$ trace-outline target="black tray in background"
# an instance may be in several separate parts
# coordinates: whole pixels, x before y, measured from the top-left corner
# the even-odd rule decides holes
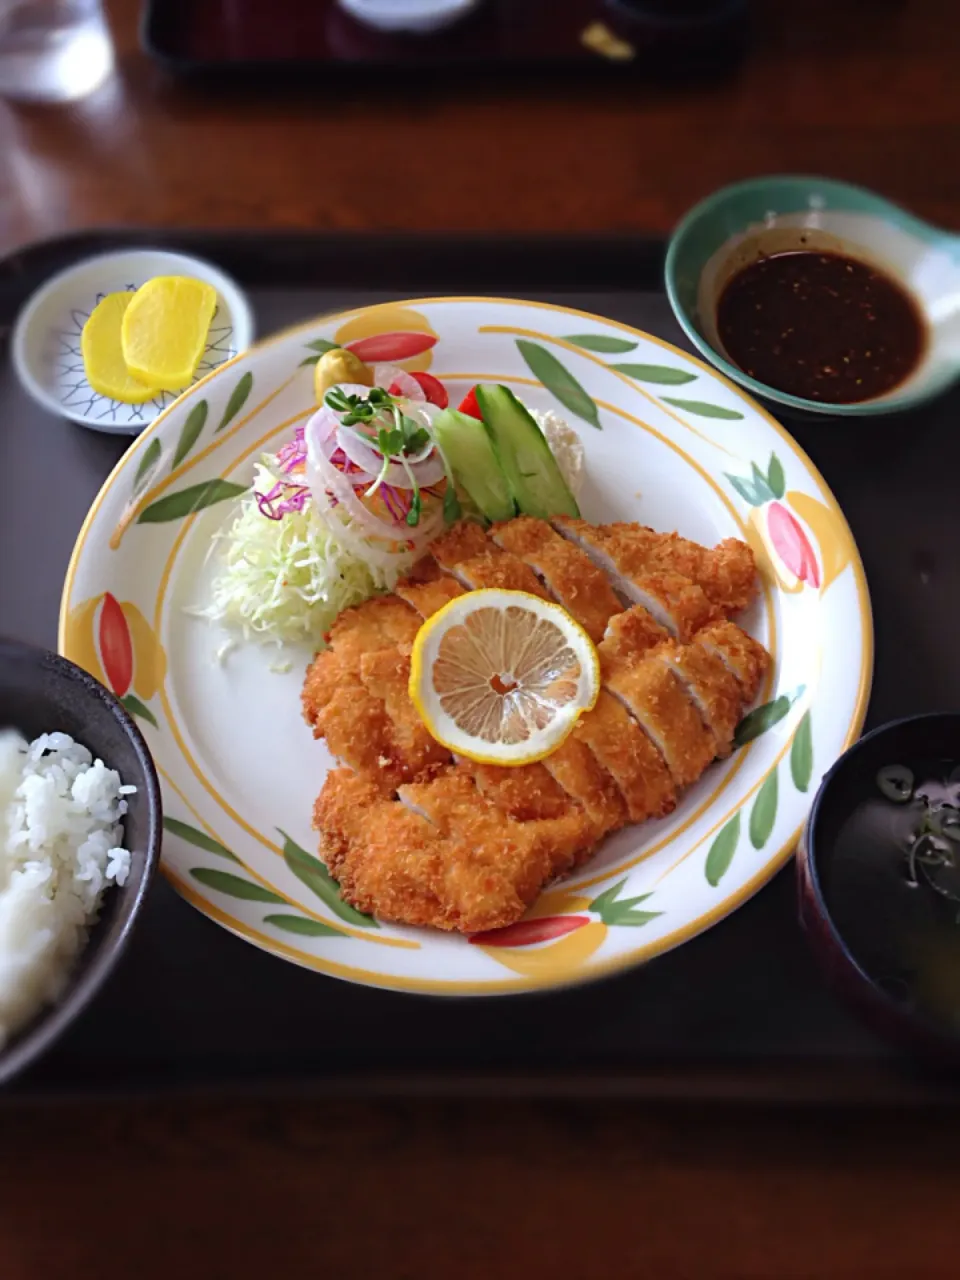
[[[486,999],[442,999],[377,992],[307,972],[265,954],[203,918],[159,881],[122,968],[78,1026],[5,1097],[194,1088],[336,1087],[338,1093],[510,1093],[894,1102],[960,1099],[960,1089],[895,1056],[834,1004],[814,969],[797,925],[790,867],[748,904],[707,933],[640,969],[573,991]],[[641,240],[403,238],[122,231],[79,235],[27,248],[0,263],[0,473],[6,478],[0,510],[0,632],[54,647],[61,584],[76,534],[92,498],[127,443],[49,417],[17,385],[9,358],[9,331],[21,302],[51,273],[83,255],[142,244],[198,253],[215,261],[250,291],[261,335],[325,311],[391,298],[442,294],[504,294],[565,303],[636,325],[685,346],[661,289],[662,246]],[[909,712],[960,706],[960,674],[954,632],[960,598],[960,513],[953,479],[960,471],[960,393],[913,415],[848,424],[822,420],[790,424],[833,488],[851,523],[870,579],[877,631],[877,664],[871,723]]]
[[[574,79],[656,80],[730,75],[739,64],[749,32],[747,0],[535,0],[484,0],[475,12],[462,21],[429,34],[384,33],[349,16],[334,0],[145,0],[140,38],[145,51],[171,72],[195,82],[215,81],[218,87],[236,86],[248,92],[254,82],[308,89],[315,92],[360,88],[365,93],[387,85],[395,94],[398,78],[415,79],[420,95],[468,79],[481,88],[499,80],[550,79],[562,74],[568,86]],[[604,57],[583,41],[583,33],[597,24],[632,46],[633,56],[627,59]]]

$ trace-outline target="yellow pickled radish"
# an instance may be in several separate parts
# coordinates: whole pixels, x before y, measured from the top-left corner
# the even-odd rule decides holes
[[[133,404],[144,403],[158,394],[158,388],[138,379],[131,374],[124,359],[121,336],[123,318],[134,296],[130,291],[107,294],[95,307],[84,325],[81,335],[81,352],[87,379],[92,389],[99,394],[124,403]]]
[[[165,390],[178,392],[190,384],[206,346],[210,324],[217,304],[217,291],[207,283],[187,277],[166,276],[151,279],[135,293],[122,321],[122,348],[127,367],[134,376]]]

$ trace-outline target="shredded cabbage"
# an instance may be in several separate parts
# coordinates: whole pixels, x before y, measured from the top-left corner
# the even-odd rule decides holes
[[[261,513],[255,493],[270,491],[280,476],[266,463],[258,465],[253,489],[244,496],[236,520],[217,538],[225,547],[221,570],[214,580],[209,605],[196,611],[201,616],[241,632],[244,638],[281,644],[308,641],[317,644],[343,609],[362,602],[395,583],[375,580],[366,564],[335,542],[309,502],[302,511],[290,511],[279,520],[268,519]]]

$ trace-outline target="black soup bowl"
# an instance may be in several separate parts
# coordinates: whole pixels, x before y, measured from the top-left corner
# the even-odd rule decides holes
[[[820,785],[798,850],[797,865],[800,921],[815,956],[832,987],[878,1034],[941,1065],[960,1066],[960,713],[934,713],[891,722],[867,734],[837,761]]]
[[[94,997],[116,965],[129,940],[157,866],[161,844],[162,814],[160,787],[151,756],[140,731],[116,698],[92,677],[72,663],[52,653],[0,638],[0,730],[13,728],[31,740],[44,733],[66,732],[138,790],[127,798],[129,807],[124,823],[124,845],[131,853],[131,868],[124,886],[113,886],[105,893],[103,908],[58,1002],[42,1010],[0,1050],[0,1084],[10,1079],[50,1047]]]

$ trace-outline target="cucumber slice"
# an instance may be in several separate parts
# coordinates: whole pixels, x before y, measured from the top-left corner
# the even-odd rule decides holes
[[[445,409],[433,418],[432,429],[436,440],[452,469],[457,484],[465,491],[484,517],[492,522],[510,519],[517,513],[512,492],[500,463],[492,435],[486,425],[477,419],[453,409]]]
[[[561,473],[547,441],[535,419],[506,386],[478,385],[476,389],[477,400],[484,422],[492,434],[502,468],[521,513],[545,519],[560,513],[579,518],[579,508]]]

